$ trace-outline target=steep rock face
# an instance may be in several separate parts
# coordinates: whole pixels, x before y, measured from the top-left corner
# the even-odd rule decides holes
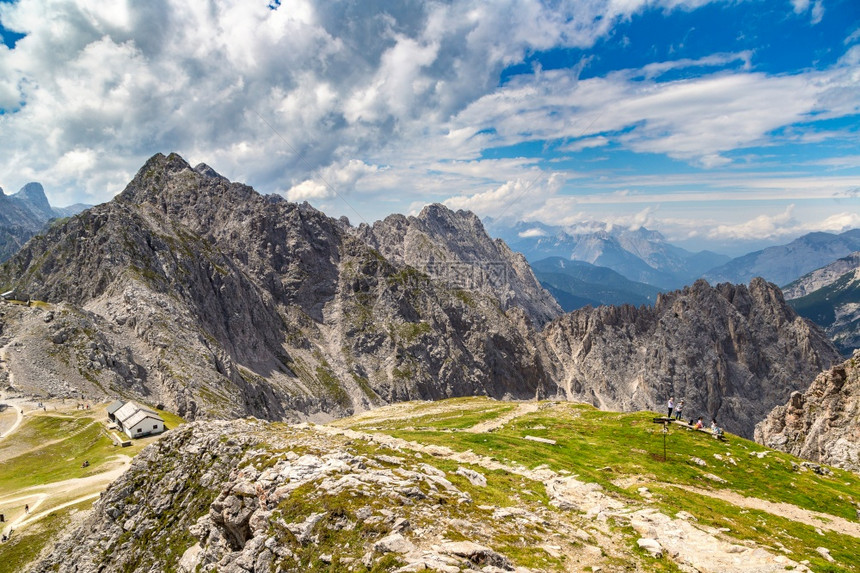
[[[473,394],[524,397],[553,394],[556,390],[540,356],[527,315],[514,306],[507,310],[491,291],[455,289],[399,261],[390,261],[341,224],[310,207],[260,195],[248,186],[230,182],[203,164],[192,169],[179,155],[153,157],[116,199],[53,227],[0,269],[0,276],[40,300],[69,302],[104,319],[115,333],[115,345],[131,349],[135,363],[143,365],[149,401],[159,401],[186,417],[252,415],[272,419],[340,415],[394,400],[426,399]],[[131,390],[118,385],[104,391],[109,394]]]
[[[30,182],[20,189],[16,194],[12,195],[11,199],[18,199],[38,220],[47,220],[55,216],[55,214],[45,194],[43,186],[37,182]]]
[[[799,298],[810,294],[817,290],[830,285],[847,273],[860,269],[860,250],[839,259],[825,266],[815,270],[803,276],[782,288],[783,294],[787,300]]]
[[[794,391],[787,402],[774,408],[755,428],[755,440],[768,447],[784,451],[816,462],[829,464],[860,473],[860,349],[853,357],[827,371],[821,373],[804,392]]]
[[[850,356],[860,345],[860,251],[842,258],[795,281],[783,289],[790,305],[801,315],[812,320],[821,326],[844,356]]]
[[[22,290],[57,307],[66,302],[67,337],[47,328],[23,328],[10,313],[10,344],[51,348],[79,370],[71,385],[97,396],[127,396],[161,404],[187,418],[255,416],[268,419],[324,420],[396,401],[475,395],[521,398],[566,396],[617,409],[660,408],[670,393],[688,398],[688,414],[717,415],[726,428],[750,436],[755,422],[833,362],[835,351],[820,333],[787,309],[778,290],[760,280],[746,287],[696,285],[684,291],[661,296],[654,308],[612,307],[582,310],[538,327],[557,312],[527,266],[502,243],[489,240],[475,216],[432,205],[416,218],[397,217],[357,230],[310,207],[259,194],[247,186],[229,181],[204,164],[193,168],[177,155],[157,155],[145,164],[123,192],[112,201],[56,224],[0,268],[0,286]],[[434,270],[437,262],[444,268],[470,268],[480,280],[464,283]],[[505,280],[489,281],[484,261],[499,262]],[[55,369],[46,364],[33,380],[48,380]],[[22,360],[11,368],[29,372]]]
[[[552,296],[540,286],[524,256],[513,252],[503,241],[491,239],[476,215],[462,211],[454,212],[442,205],[434,204],[425,207],[416,218],[395,214],[370,226],[363,223],[356,232],[359,236],[389,260],[419,269],[455,288],[463,288],[483,292],[497,299],[504,310],[516,307],[522,308],[536,325],[541,326],[563,312]]]
[[[69,216],[82,211],[89,206],[83,205],[76,205],[59,209],[52,208],[40,183],[32,182],[27,184],[16,193],[7,197],[0,188],[0,262],[5,261],[14,254],[50,220],[59,216]]]
[[[670,396],[685,400],[684,417],[715,417],[728,431],[751,437],[755,424],[776,404],[782,403],[793,390],[805,388],[816,374],[838,360],[838,354],[819,329],[794,313],[785,303],[777,286],[756,278],[749,286],[722,284],[712,288],[703,280],[683,290],[660,295],[654,307],[606,307],[580,309],[549,324],[542,333],[557,362],[561,364],[559,383],[570,398],[585,400],[603,408],[628,410],[648,408],[663,411]]]

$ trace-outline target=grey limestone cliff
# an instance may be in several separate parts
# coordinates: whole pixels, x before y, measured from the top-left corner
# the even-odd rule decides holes
[[[357,230],[357,235],[391,261],[412,266],[453,287],[483,292],[497,299],[504,310],[521,307],[538,327],[563,313],[555,300],[538,282],[524,256],[511,250],[503,241],[490,239],[477,215],[462,211],[454,212],[442,205],[434,204],[425,207],[416,218],[395,214],[370,226],[363,223]]]
[[[177,155],[157,155],[145,164],[123,192],[113,200],[55,226],[0,268],[1,282],[30,291],[33,297],[52,303],[64,301],[93,314],[108,324],[113,346],[128,348],[143,371],[141,376],[148,399],[186,416],[234,417],[249,414],[270,419],[338,416],[393,401],[471,395],[531,397],[556,393],[533,337],[532,318],[517,306],[491,290],[456,288],[394,257],[387,258],[339,222],[310,207],[259,194],[247,186],[230,182],[203,164],[193,168]],[[483,256],[461,249],[451,262],[480,260]],[[108,395],[133,390],[117,382],[102,389]],[[457,226],[469,225],[467,214],[448,214]],[[534,284],[546,304],[549,296]],[[471,241],[479,246],[485,235]]]
[[[786,402],[775,407],[755,429],[755,440],[768,447],[784,451],[810,460],[860,472],[860,351],[856,351],[853,357],[818,375],[810,386],[803,392],[793,392]]]
[[[728,430],[750,438],[756,423],[777,404],[784,402],[792,390],[805,388],[817,373],[838,360],[838,354],[817,326],[797,316],[784,301],[778,287],[756,278],[749,286],[722,284],[712,287],[702,280],[680,291],[661,294],[652,308],[631,306],[587,308],[570,313],[548,325],[542,334],[560,366],[559,383],[570,398],[583,400],[608,409],[631,410],[648,408],[663,412],[668,398],[685,399],[684,417],[714,417]]]
[[[661,409],[670,394],[687,399],[687,414],[715,415],[727,429],[750,437],[755,422],[835,361],[837,353],[819,330],[787,308],[779,290],[759,279],[746,286],[696,284],[684,290],[661,295],[653,308],[629,306],[586,308],[565,316],[538,283],[524,259],[488,236],[476,216],[432,204],[416,217],[392,216],[373,225],[353,228],[314,209],[231,182],[204,164],[192,167],[176,154],[152,157],[116,199],[56,224],[0,268],[0,287],[20,289],[46,304],[6,314],[9,344],[21,344],[10,371],[28,372],[19,381],[55,394],[51,373],[64,372],[70,386],[96,396],[124,396],[163,406],[188,418],[255,416],[273,420],[326,420],[394,402],[476,395],[525,399],[562,396],[612,409]],[[51,313],[54,322],[40,322],[40,313]],[[64,363],[52,367],[46,355]]]

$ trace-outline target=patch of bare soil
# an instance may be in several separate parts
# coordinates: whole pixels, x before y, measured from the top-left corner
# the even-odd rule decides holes
[[[472,433],[482,433],[494,431],[515,419],[534,412],[540,409],[541,404],[537,402],[525,402],[519,403],[515,409],[503,415],[493,419],[482,422],[466,430]]]
[[[759,510],[794,521],[809,524],[819,528],[854,537],[860,539],[860,524],[852,522],[840,517],[804,509],[784,502],[772,502],[756,498],[743,496],[735,492],[726,489],[714,491],[676,484],[670,484],[674,487],[702,495],[722,500],[743,508]]]

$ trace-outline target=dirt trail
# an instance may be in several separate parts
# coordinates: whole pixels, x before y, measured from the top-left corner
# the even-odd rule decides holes
[[[669,484],[673,487],[685,490],[697,494],[719,499],[740,507],[762,511],[801,523],[805,523],[823,530],[827,530],[857,538],[860,538],[860,523],[852,522],[840,517],[804,509],[794,505],[782,502],[773,502],[751,497],[746,497],[729,490],[722,490],[714,491],[676,484]]]
[[[87,495],[74,499],[70,501],[53,507],[47,510],[37,514],[32,514],[32,509],[41,504],[41,500],[31,508],[31,513],[24,519],[19,518],[16,522],[15,526],[19,528],[23,526],[28,525],[54,512],[82,502],[100,497],[101,492],[97,492],[92,494]]]
[[[496,418],[482,422],[466,430],[471,433],[481,433],[490,432],[500,428],[515,419],[534,412],[540,409],[541,404],[537,402],[524,402],[518,404],[514,410]]]
[[[24,417],[20,408],[13,406],[17,418],[14,424],[4,433],[0,435],[0,439],[4,439],[14,432],[15,432],[22,422]]]
[[[19,490],[14,493],[0,498],[0,504],[7,507],[13,504],[19,504],[28,499],[36,499],[35,503],[27,502],[30,506],[30,513],[20,515],[3,529],[3,533],[8,535],[10,530],[17,529],[57,510],[99,496],[101,491],[123,473],[131,463],[131,457],[119,453],[113,459],[117,461],[106,466],[106,470],[96,474],[80,478],[74,478],[48,484],[32,486]],[[54,506],[38,514],[32,513],[35,509],[50,499],[74,492],[87,492],[86,494],[68,502]]]

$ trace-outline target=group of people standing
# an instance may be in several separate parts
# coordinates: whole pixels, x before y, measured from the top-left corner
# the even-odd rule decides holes
[[[681,422],[685,402],[684,398],[676,405],[674,397],[670,397],[667,404],[668,412],[667,417],[671,419],[674,413],[674,419]],[[715,418],[713,418],[710,428],[715,437],[722,439],[723,435],[723,431],[721,427],[719,427]],[[699,416],[697,422],[694,424],[691,417],[689,424],[696,429],[704,429],[703,417]]]

